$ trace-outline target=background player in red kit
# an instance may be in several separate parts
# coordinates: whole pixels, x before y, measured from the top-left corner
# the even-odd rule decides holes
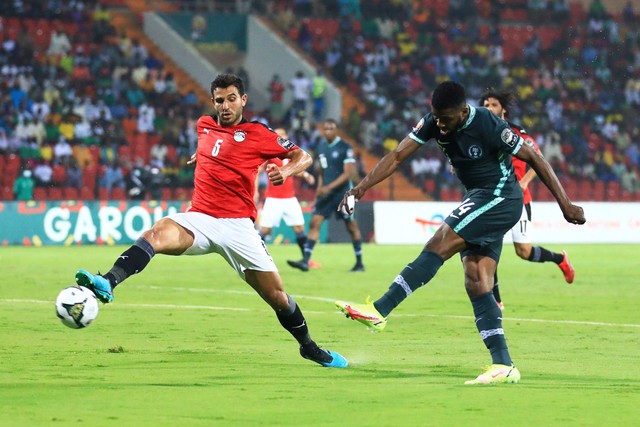
[[[531,240],[528,234],[531,220],[531,206],[532,198],[528,185],[536,176],[536,172],[525,163],[514,156],[512,162],[515,174],[524,194],[524,201],[522,217],[511,230],[512,238],[516,253],[520,258],[533,262],[554,262],[562,270],[566,283],[573,283],[575,273],[566,252],[556,253],[540,246],[532,246]],[[520,126],[508,120],[510,107],[515,103],[515,95],[509,91],[498,91],[491,89],[481,95],[480,105],[486,107],[494,114],[507,122],[513,131],[522,137],[526,143],[540,153],[540,149],[534,139]],[[504,309],[499,290],[497,269],[494,278],[494,296],[500,308]]]
[[[260,227],[259,230],[261,238],[266,241],[266,237],[269,236],[273,228],[278,226],[283,219],[286,225],[292,227],[296,235],[296,242],[303,254],[304,248],[307,238],[305,231],[305,224],[302,209],[295,193],[294,181],[291,179],[286,181],[281,185],[275,185],[269,180],[264,196],[264,201],[260,215],[259,223]],[[272,164],[278,167],[282,167],[284,163],[288,161],[274,158],[262,165],[259,170],[259,174],[264,170],[268,171]],[[313,175],[305,171],[298,175],[303,178],[309,185],[315,185],[315,179]],[[274,131],[282,138],[288,139],[287,131],[283,128],[276,128]],[[256,204],[258,204],[259,192],[256,191],[255,198]]]
[[[337,353],[322,349],[311,339],[304,316],[293,298],[286,293],[276,266],[254,226],[257,213],[254,202],[255,180],[259,166],[271,158],[289,159],[282,167],[272,167],[268,172],[268,180],[277,185],[283,184],[289,176],[301,173],[312,163],[310,155],[262,124],[245,120],[242,112],[247,100],[242,80],[235,75],[221,73],[211,83],[211,98],[217,115],[200,117],[197,123],[198,144],[197,151],[192,160],[196,163],[194,192],[191,206],[187,212],[174,214],[160,220],[117,259],[110,271],[104,275],[92,274],[85,270],[76,272],[76,282],[93,290],[102,302],[107,303],[113,301],[113,289],[129,276],[141,272],[155,254],[180,255],[198,255],[213,253],[221,255],[238,274],[273,308],[280,323],[299,343],[301,356],[327,367],[347,367],[347,361]]]

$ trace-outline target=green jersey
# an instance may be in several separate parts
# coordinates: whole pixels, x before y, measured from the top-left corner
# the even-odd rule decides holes
[[[516,198],[522,198],[522,191],[514,172],[511,155],[516,154],[524,142],[523,138],[513,131],[507,122],[497,117],[486,108],[469,106],[470,112],[467,121],[454,132],[442,133],[431,113],[423,117],[408,136],[417,142],[423,144],[434,138],[439,147],[445,154],[454,168],[456,174],[467,190],[477,189],[490,190],[495,197]]]
[[[344,164],[349,163],[355,163],[355,159],[353,150],[350,144],[338,137],[334,141],[330,143],[324,139],[318,146],[317,153],[319,163],[322,169],[322,175],[323,185],[326,185],[336,180],[344,171]],[[332,193],[338,193],[342,194],[351,188],[351,182],[347,181],[343,185],[332,190]]]

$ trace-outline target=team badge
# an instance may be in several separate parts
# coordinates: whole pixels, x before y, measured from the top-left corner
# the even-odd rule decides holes
[[[518,141],[519,137],[513,130],[509,128],[505,128],[501,133],[501,139],[504,143],[510,147],[514,147]]]
[[[292,149],[295,145],[294,143],[287,139],[282,137],[278,137],[277,140],[278,144],[285,149],[288,150]]]
[[[415,133],[418,132],[422,127],[424,124],[424,118],[420,118],[422,119],[415,125],[412,130],[414,134]]]
[[[236,130],[234,131],[234,135],[233,137],[236,142],[243,142],[246,138],[246,133],[242,130]]]
[[[477,159],[481,157],[483,153],[482,148],[476,145],[471,145],[473,146],[469,147],[468,152],[469,157],[473,159]]]

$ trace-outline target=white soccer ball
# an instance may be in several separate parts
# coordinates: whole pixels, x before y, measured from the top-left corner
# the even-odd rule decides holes
[[[57,316],[65,326],[75,329],[83,328],[87,326],[96,319],[99,309],[98,301],[94,293],[88,288],[81,286],[71,286],[62,290],[59,294],[56,300],[56,308]]]

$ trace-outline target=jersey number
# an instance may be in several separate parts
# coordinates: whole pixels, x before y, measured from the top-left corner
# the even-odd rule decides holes
[[[221,145],[223,141],[223,139],[217,139],[215,143],[212,150],[211,154],[215,157],[219,154]]]
[[[463,215],[473,207],[475,203],[470,201],[470,199],[465,199],[462,203],[457,209],[457,213],[458,217]]]

